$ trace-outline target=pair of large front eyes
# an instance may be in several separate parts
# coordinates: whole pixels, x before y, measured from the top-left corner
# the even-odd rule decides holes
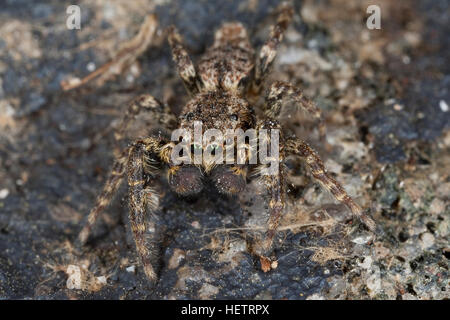
[[[211,153],[213,155],[221,151],[222,147],[219,145],[215,144],[211,144],[206,147],[206,151]],[[197,144],[193,143],[195,144],[191,144],[191,153],[195,153],[195,151],[202,151],[203,147],[201,145]]]
[[[185,117],[188,121],[190,121],[194,119],[194,114],[191,112],[190,112],[186,114]],[[230,120],[233,121],[237,121],[239,118],[237,114],[231,114],[229,117]]]

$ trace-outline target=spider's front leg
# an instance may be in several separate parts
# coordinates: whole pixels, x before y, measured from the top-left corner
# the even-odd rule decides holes
[[[184,46],[181,35],[180,35],[175,27],[171,26],[168,31],[169,31],[169,36],[168,40],[172,50],[172,55],[173,59],[177,66],[179,74],[183,81],[187,90],[191,95],[198,93],[201,88],[201,83],[197,74],[195,67]]]
[[[276,56],[279,43],[282,41],[284,33],[286,30],[292,18],[294,11],[291,5],[284,1],[279,7],[279,13],[276,24],[272,28],[269,39],[265,43],[262,47],[259,54],[255,67],[254,87],[254,91],[259,92],[261,85],[271,66]]]
[[[269,218],[267,223],[268,227],[263,237],[262,242],[256,244],[255,253],[259,256],[262,270],[267,273],[271,268],[271,259],[268,257],[272,250],[272,245],[285,205],[285,170],[283,162],[284,156],[284,151],[282,145],[281,127],[277,121],[271,118],[258,124],[258,133],[262,129],[266,129],[268,133],[266,142],[262,140],[259,134],[259,152],[260,159],[267,156],[267,148],[264,152],[261,148],[261,144],[265,144],[270,150],[270,156],[266,159],[270,159],[270,166],[267,164],[262,164],[257,167],[257,171],[259,171],[261,180],[264,184],[267,190],[269,197]],[[273,147],[278,148],[278,154],[273,154]],[[277,131],[278,135],[272,136],[273,129]],[[276,140],[273,138],[279,138]]]
[[[170,129],[176,122],[176,118],[171,111],[169,107],[150,95],[143,95],[133,100],[129,105],[126,113],[119,125],[114,134],[116,144],[115,149],[116,159],[110,174],[100,195],[98,196],[95,207],[89,213],[87,220],[78,237],[78,241],[81,246],[85,244],[92,230],[92,229],[100,214],[111,201],[122,180],[126,170],[125,166],[128,160],[130,153],[130,147],[121,151],[120,143],[129,125],[141,111],[146,111],[152,113],[156,119]]]
[[[285,181],[284,170],[281,165],[277,173],[273,175],[266,175],[262,177],[262,179],[269,193],[269,218],[267,223],[268,227],[262,242],[256,252],[260,256],[261,267],[264,272],[271,270],[271,259],[268,257],[272,250],[272,245],[285,205]]]
[[[326,130],[321,111],[321,109],[315,105],[313,101],[307,97],[303,95],[302,91],[298,88],[289,83],[278,81],[273,83],[268,91],[265,99],[266,101],[266,108],[265,112],[267,116],[274,118],[278,118],[282,112],[283,100],[290,99],[294,101],[301,109],[305,111],[318,121],[320,140],[325,141]]]
[[[164,147],[159,139],[153,138],[147,138],[136,142],[131,147],[127,167],[129,194],[129,218],[136,246],[137,251],[144,269],[144,271],[149,280],[155,281],[157,276],[151,263],[153,244],[146,241],[147,223],[147,208],[150,212],[148,217],[152,221],[156,221],[155,211],[158,207],[159,203],[159,195],[155,190],[150,187],[145,186],[149,183],[148,179],[153,179],[156,172],[153,172],[154,168],[152,168],[155,158],[160,158],[160,154]]]
[[[377,229],[374,220],[364,213],[359,205],[348,195],[344,189],[327,171],[322,161],[317,153],[305,142],[299,139],[292,138],[287,140],[286,145],[286,152],[300,157],[304,161],[311,172],[313,177],[327,190],[331,192],[335,199],[344,204],[350,209],[353,215],[357,217],[373,232]]]

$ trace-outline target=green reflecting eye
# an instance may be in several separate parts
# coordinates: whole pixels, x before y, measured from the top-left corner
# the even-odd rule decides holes
[[[208,146],[208,151],[209,153],[210,151],[211,155],[215,156],[217,154],[221,152],[221,150],[222,150],[220,145],[216,144],[211,144],[209,145]]]
[[[198,154],[200,153],[201,155],[202,146],[198,144],[197,144],[193,143],[195,144],[191,144],[191,150],[191,154]]]

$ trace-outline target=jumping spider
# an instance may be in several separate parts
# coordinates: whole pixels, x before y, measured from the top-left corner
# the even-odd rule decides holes
[[[262,241],[254,245],[254,252],[260,260],[262,269],[269,272],[271,266],[270,256],[273,241],[285,203],[285,181],[286,171],[283,162],[288,155],[294,155],[302,159],[314,178],[340,202],[345,204],[355,216],[362,220],[371,231],[375,229],[375,222],[362,211],[337,181],[328,174],[320,157],[305,141],[295,137],[284,137],[279,117],[283,108],[282,100],[289,98],[318,121],[320,132],[325,133],[320,109],[297,88],[288,83],[276,82],[270,86],[265,97],[264,118],[258,120],[250,103],[252,94],[257,96],[276,55],[276,50],[293,15],[293,8],[284,2],[279,8],[277,22],[272,28],[269,38],[261,48],[256,59],[246,31],[242,24],[236,22],[224,24],[215,34],[214,43],[206,52],[195,67],[183,45],[181,36],[173,26],[169,28],[168,38],[179,74],[191,96],[178,118],[173,115],[168,107],[150,95],[140,96],[130,104],[126,113],[115,134],[117,140],[122,139],[130,122],[142,111],[150,112],[170,128],[191,128],[194,121],[202,121],[204,130],[215,128],[224,131],[229,128],[254,129],[280,129],[279,152],[280,165],[277,174],[260,176],[269,194],[269,217],[267,230]],[[178,194],[186,196],[200,193],[206,179],[212,182],[220,193],[232,195],[242,192],[246,187],[247,173],[262,165],[249,165],[227,164],[212,166],[208,163],[197,165],[174,165],[170,156],[175,143],[158,136],[150,136],[133,142],[117,157],[106,183],[79,236],[79,241],[84,244],[101,212],[109,203],[123,178],[127,176],[129,191],[129,218],[136,245],[146,276],[151,280],[156,280],[157,276],[151,262],[151,250],[146,242],[147,218],[154,219],[160,196],[151,186],[162,168],[167,169],[168,184]]]

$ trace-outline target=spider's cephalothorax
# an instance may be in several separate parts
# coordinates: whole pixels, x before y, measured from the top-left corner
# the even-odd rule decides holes
[[[313,177],[339,201],[343,203],[373,231],[376,225],[347,194],[338,182],[329,175],[317,153],[304,141],[295,137],[284,138],[278,119],[285,99],[290,99],[319,121],[319,131],[323,137],[324,129],[320,109],[297,88],[288,83],[276,82],[269,87],[266,94],[263,119],[257,119],[246,97],[249,91],[259,93],[265,77],[276,55],[276,50],[293,15],[293,8],[284,2],[280,7],[277,22],[272,28],[270,36],[256,56],[248,38],[245,28],[239,23],[227,23],[216,32],[214,43],[206,52],[195,67],[183,45],[181,37],[173,26],[169,30],[169,41],[179,73],[191,97],[177,119],[166,105],[149,95],[140,96],[132,102],[115,135],[117,141],[121,140],[131,120],[142,111],[151,112],[164,124],[171,129],[191,129],[194,122],[202,122],[202,130],[217,129],[224,132],[228,129],[280,130],[279,149],[279,165],[276,173],[260,176],[267,188],[269,199],[269,216],[268,227],[263,240],[253,246],[255,254],[259,256],[263,271],[269,271],[271,267],[270,255],[273,241],[285,204],[285,169],[282,161],[289,155],[295,155],[302,159],[310,170]],[[159,195],[151,186],[162,168],[166,169],[170,187],[180,195],[192,195],[202,191],[205,180],[211,180],[221,194],[235,194],[241,192],[246,186],[248,170],[260,171],[263,165],[224,164],[214,165],[207,161],[195,164],[174,164],[171,157],[175,142],[151,136],[133,142],[129,147],[122,151],[115,163],[96,205],[89,214],[87,222],[79,236],[80,243],[85,243],[99,214],[110,201],[123,178],[127,177],[129,189],[130,221],[138,253],[148,278],[154,280],[156,275],[151,262],[152,249],[146,240],[148,216],[151,220],[159,202]],[[193,148],[205,149],[209,146],[192,144]]]

